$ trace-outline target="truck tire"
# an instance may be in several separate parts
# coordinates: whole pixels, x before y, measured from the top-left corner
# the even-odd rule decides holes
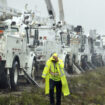
[[[8,83],[7,74],[5,67],[5,62],[0,62],[0,89],[5,89],[9,87]]]
[[[38,76],[38,71],[36,67],[36,62],[37,61],[33,60],[31,73],[31,77],[33,80],[37,80]]]
[[[15,62],[14,60],[12,68],[10,71],[10,80],[11,90],[17,90],[18,83],[19,69],[19,64],[16,60]]]
[[[64,67],[66,71],[70,74],[74,73],[73,72],[72,67],[70,64],[70,55],[67,54],[65,58]]]

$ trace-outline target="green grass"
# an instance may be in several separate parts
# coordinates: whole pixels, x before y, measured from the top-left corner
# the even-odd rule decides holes
[[[44,95],[44,90],[42,89],[36,89],[36,91],[33,87],[31,91],[32,92],[28,92],[24,91],[21,95],[22,96],[17,96],[9,94],[8,96],[2,97],[4,96],[0,97],[0,105],[49,105],[49,101],[48,97]]]
[[[92,71],[87,72],[78,76],[73,76],[75,77],[68,78],[69,88],[70,86],[71,95],[66,97],[62,96],[62,105],[105,105],[105,68],[99,68],[99,69]],[[11,93],[8,97],[4,96],[0,97],[0,105],[49,105],[49,97],[44,94],[44,89],[38,89],[32,88],[31,92],[24,91],[20,96],[11,95]]]
[[[94,71],[88,72],[76,77],[71,78],[67,81],[69,81],[69,85],[71,86],[69,86],[71,90],[71,96],[69,98],[73,100],[72,103],[72,104],[74,103],[76,105],[105,105],[105,68],[101,68],[99,69],[98,69]]]

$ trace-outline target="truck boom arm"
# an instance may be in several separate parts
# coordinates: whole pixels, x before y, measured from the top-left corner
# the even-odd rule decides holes
[[[55,13],[52,5],[51,0],[45,0],[46,6],[47,6],[48,14],[49,14],[51,19],[55,19]]]
[[[58,0],[59,10],[59,17],[60,21],[64,22],[64,13],[63,4],[62,0]]]

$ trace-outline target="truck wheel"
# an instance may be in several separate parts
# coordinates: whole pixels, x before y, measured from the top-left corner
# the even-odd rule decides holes
[[[64,64],[65,70],[68,70],[68,65],[69,67],[68,60],[69,60],[66,56],[65,60],[65,64],[64,62],[65,66]]]
[[[19,69],[19,65],[17,61],[14,61],[13,64],[13,66],[11,70],[10,71],[10,80],[11,90],[17,90],[18,82]]]
[[[70,56],[67,54],[65,58],[65,61],[64,66],[65,70],[69,73],[71,73],[72,69],[71,71],[70,60]]]
[[[8,82],[7,76],[7,72],[5,68],[5,62],[0,62],[0,89],[5,89],[9,87]]]
[[[36,63],[35,65],[36,61],[34,60],[33,60],[31,73],[31,76],[33,80],[36,80],[38,76],[38,72],[36,68]]]

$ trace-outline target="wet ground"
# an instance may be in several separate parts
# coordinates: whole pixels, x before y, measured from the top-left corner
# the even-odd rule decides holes
[[[31,92],[33,88],[34,89],[35,89],[39,88],[35,85],[30,84],[23,76],[20,80],[19,78],[18,85],[18,87],[16,91],[11,91],[11,89],[10,88],[6,89],[0,89],[0,97],[3,96],[8,96],[12,95],[17,96],[21,96],[22,92],[26,91],[27,92]],[[44,84],[42,83],[42,79],[40,78],[38,78],[37,81],[40,87],[43,88],[44,88]]]
[[[103,68],[97,68],[97,70],[89,71],[79,75],[73,75],[65,74],[67,75],[68,83],[70,90],[71,93],[70,96],[64,97],[62,95],[62,105],[105,105],[105,67]],[[40,79],[40,86],[42,86],[41,88],[37,88],[37,86],[34,86],[30,84],[29,85],[25,79],[22,79],[19,86],[18,91],[12,92],[11,91],[7,89],[8,90],[0,90],[0,105],[15,105],[14,103],[18,102],[17,103],[16,105],[49,105],[49,98],[44,93],[44,88],[43,90],[44,84],[43,85]],[[8,103],[5,103],[5,99],[8,102]],[[11,96],[15,96],[16,97],[12,97],[11,99]],[[5,98],[7,97],[9,97],[9,98]],[[8,104],[9,102],[11,104]],[[3,96],[4,98],[2,98]]]

